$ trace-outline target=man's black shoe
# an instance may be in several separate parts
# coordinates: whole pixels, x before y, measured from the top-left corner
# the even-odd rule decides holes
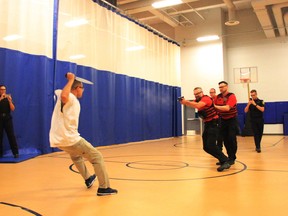
[[[261,149],[260,148],[256,148],[256,151],[259,153],[261,153]]]
[[[85,183],[87,187],[88,188],[92,187],[93,183],[94,184],[96,177],[95,173],[94,175],[91,175],[87,180],[86,178]]]
[[[112,195],[116,194],[119,192],[115,189],[113,189],[109,187],[107,188],[98,188],[97,192],[97,196],[101,196]]]
[[[230,165],[234,165],[235,164],[235,160],[228,160],[228,162]]]
[[[225,169],[229,169],[230,168],[230,164],[228,162],[224,162],[221,166],[216,169],[218,170],[216,171],[221,172]]]

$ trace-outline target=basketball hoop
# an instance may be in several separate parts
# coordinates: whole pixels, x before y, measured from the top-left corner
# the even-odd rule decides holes
[[[243,83],[250,83],[250,78],[240,78],[240,82]]]
[[[247,84],[247,89],[248,97],[248,101],[250,98],[250,88],[249,84],[250,82],[250,78],[240,78],[240,82],[243,84]]]
[[[257,67],[242,67],[240,68],[233,68],[234,76],[234,83],[237,84],[242,84],[243,88],[246,88],[247,85],[248,101],[250,98],[250,89],[249,84],[252,83],[257,83],[258,81],[258,71]]]

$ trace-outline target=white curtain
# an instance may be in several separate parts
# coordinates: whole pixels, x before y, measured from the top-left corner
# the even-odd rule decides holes
[[[39,55],[43,55],[52,58],[53,17],[53,0],[0,0],[0,47],[14,50],[18,50],[25,53]]]
[[[74,62],[80,65],[89,66],[101,70],[105,70],[120,74],[126,75],[173,86],[180,86],[180,47],[163,39],[144,28],[113,12],[95,3],[91,0],[61,0],[59,6],[58,42],[57,59],[60,60]]]

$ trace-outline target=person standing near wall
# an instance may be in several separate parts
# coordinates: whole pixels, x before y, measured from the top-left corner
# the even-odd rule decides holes
[[[248,102],[248,103],[244,110],[246,114],[249,110],[250,118],[250,120],[254,138],[255,148],[256,146],[256,150],[259,154],[261,151],[261,140],[263,135],[264,125],[264,121],[263,114],[265,109],[265,105],[264,101],[259,99],[257,95],[257,91],[255,90],[251,90],[250,93],[251,98],[250,99]]]
[[[218,83],[220,92],[222,93],[218,94],[214,105],[218,112],[221,118],[221,125],[220,132],[224,142],[224,145],[226,149],[229,159],[230,166],[234,164],[236,159],[237,145],[237,134],[239,129],[238,125],[237,114],[237,100],[235,94],[229,92],[228,89],[228,84],[226,81],[222,81]]]
[[[223,149],[223,140],[220,132],[219,131],[216,144],[218,148],[222,151]],[[215,88],[211,88],[209,92],[210,96],[213,100],[213,102],[214,104],[217,98],[216,92]],[[218,122],[218,126],[220,130],[221,127],[221,117],[219,117]]]
[[[203,147],[204,151],[208,153],[213,156],[219,160],[219,165],[220,165],[217,169],[217,171],[221,172],[225,169],[229,169],[230,168],[230,164],[228,162],[228,157],[224,155],[222,151],[216,146],[216,141],[218,134],[218,115],[213,105],[213,99],[208,96],[203,94],[202,88],[198,87],[197,86],[194,90],[195,100],[190,102],[190,101],[185,100],[185,98],[180,98],[180,103],[184,105],[198,109],[198,111],[199,117],[203,119],[204,123],[204,130],[202,135]]]
[[[15,106],[13,103],[11,95],[6,94],[6,86],[4,85],[0,85],[0,157],[3,157],[3,133],[5,128],[5,130],[7,135],[11,150],[14,156],[14,158],[18,158],[19,156],[19,152],[18,147],[14,133],[14,130],[12,118],[10,112],[15,110]]]
[[[74,164],[85,181],[87,188],[90,188],[93,184],[97,176],[98,177],[99,187],[97,191],[97,196],[102,196],[116,194],[118,191],[114,189],[110,188],[110,184],[107,172],[105,166],[102,154],[88,142],[83,138],[80,135],[78,131],[79,116],[81,107],[78,98],[81,98],[84,90],[83,83],[75,79],[75,74],[68,72],[66,75],[68,81],[62,90],[56,90],[55,93],[57,97],[57,101],[53,113],[51,123],[51,127],[49,135],[51,147],[56,147],[68,153]],[[95,174],[91,176],[87,169],[83,158],[87,159],[93,166]]]
[[[215,88],[211,88],[209,92],[210,96],[213,100],[214,102],[217,97]]]

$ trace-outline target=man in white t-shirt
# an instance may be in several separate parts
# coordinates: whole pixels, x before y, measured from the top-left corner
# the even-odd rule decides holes
[[[97,176],[98,177],[99,187],[97,191],[97,195],[100,196],[116,194],[117,190],[110,188],[109,178],[105,167],[103,158],[101,153],[82,137],[80,135],[78,131],[79,116],[81,107],[78,98],[81,98],[84,90],[83,83],[79,81],[75,80],[75,74],[68,72],[66,76],[68,81],[62,90],[56,90],[55,93],[57,97],[57,101],[52,116],[50,134],[49,133],[51,147],[56,147],[68,153],[70,156],[74,164],[85,181],[87,188],[90,188],[93,184]],[[91,176],[87,169],[83,158],[87,159],[93,166],[95,174]]]

